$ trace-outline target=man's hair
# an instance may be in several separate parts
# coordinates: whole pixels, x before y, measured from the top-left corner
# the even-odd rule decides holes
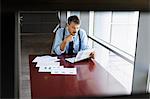
[[[80,22],[79,18],[75,15],[71,16],[68,18],[68,24],[70,25],[71,22],[74,22],[76,24],[80,24]]]

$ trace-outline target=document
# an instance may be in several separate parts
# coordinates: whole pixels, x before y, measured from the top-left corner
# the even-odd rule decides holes
[[[49,66],[53,67],[51,66],[55,67],[53,66],[57,67],[60,66],[60,62],[51,61],[49,62],[37,62],[36,67],[42,67],[44,66],[51,67]]]
[[[64,66],[60,66],[56,67],[55,66],[51,67],[53,66],[47,67],[48,66],[43,66],[39,68],[38,72],[48,72],[52,74],[57,74],[70,75],[76,75],[77,73],[77,72],[76,68],[64,68]]]
[[[58,61],[60,60],[56,58],[58,57],[54,57],[47,55],[45,56],[38,56],[31,62],[45,62],[54,61]]]
[[[39,67],[38,73],[39,72],[48,72],[52,74],[57,74],[72,75],[76,75],[77,73],[77,72],[76,68],[64,68],[64,66],[60,66],[60,62],[59,61],[61,60],[56,58],[58,57],[53,57],[46,55],[48,56],[38,56],[31,62],[37,62],[37,63],[35,67]]]
[[[71,75],[76,75],[77,73],[77,69],[75,68],[55,68],[57,69],[52,69],[51,72],[51,74],[58,74]]]
[[[41,66],[38,71],[39,72],[50,72],[54,69],[60,69],[65,67],[62,66],[56,66],[58,67],[52,66]]]
[[[65,58],[65,60],[71,63],[74,63],[85,59],[89,58],[91,53],[95,51],[95,49],[93,48],[91,49],[83,50],[78,52],[76,56],[76,57],[69,58]]]
[[[35,58],[34,59],[32,62],[38,62],[40,59],[40,57],[38,56]]]

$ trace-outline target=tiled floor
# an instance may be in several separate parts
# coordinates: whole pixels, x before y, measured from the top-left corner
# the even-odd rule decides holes
[[[31,35],[21,35],[21,64],[20,71],[21,69],[20,74],[20,99],[31,99],[30,81],[29,66],[28,58],[29,54],[45,54],[49,53],[49,49],[51,44],[50,38],[50,34],[37,34],[31,33],[33,34],[28,33]]]

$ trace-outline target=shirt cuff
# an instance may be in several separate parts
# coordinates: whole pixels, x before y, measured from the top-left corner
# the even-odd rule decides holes
[[[65,52],[66,48],[62,51],[61,52],[60,47],[61,46],[57,47],[56,51],[57,55],[60,55]]]

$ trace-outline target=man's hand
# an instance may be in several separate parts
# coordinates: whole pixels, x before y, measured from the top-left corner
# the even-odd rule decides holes
[[[66,42],[68,42],[72,41],[73,37],[71,34],[69,35],[65,38]]]
[[[71,34],[67,36],[63,41],[60,46],[60,50],[63,51],[65,48],[67,43],[71,41],[72,41],[73,37]]]
[[[96,59],[95,58],[95,51],[94,51],[90,53],[90,58]]]

